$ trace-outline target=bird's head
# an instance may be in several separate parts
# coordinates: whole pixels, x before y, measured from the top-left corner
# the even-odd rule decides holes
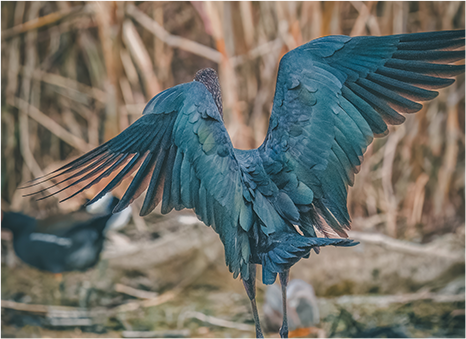
[[[28,229],[33,229],[36,225],[36,220],[26,215],[21,213],[11,212],[2,212],[1,228],[9,230],[13,233],[13,237]]]
[[[11,242],[12,236],[12,232],[8,230],[5,227],[5,232],[2,228],[1,235],[1,239],[4,240],[10,240]],[[1,218],[2,222],[3,223],[3,219],[4,213],[2,209],[1,214]],[[2,223],[2,226],[4,225]]]
[[[215,102],[218,108],[220,114],[223,118],[223,111],[221,91],[217,74],[215,70],[211,68],[206,68],[198,71],[195,76],[194,81],[200,82],[204,84],[212,95]]]

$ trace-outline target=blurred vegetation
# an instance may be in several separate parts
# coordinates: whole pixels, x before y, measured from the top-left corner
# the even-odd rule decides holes
[[[379,35],[465,28],[464,2],[191,2],[74,2],[2,2],[2,80],[2,115],[1,186],[2,206],[39,215],[58,209],[73,209],[81,202],[79,198],[58,206],[56,198],[38,202],[22,197],[23,192],[17,189],[21,183],[55,169],[66,160],[70,160],[116,135],[139,117],[145,103],[158,92],[183,82],[191,81],[196,71],[207,66],[219,70],[224,102],[225,122],[235,147],[250,148],[259,146],[267,130],[279,59],[288,51],[312,39],[330,34]],[[464,75],[453,86],[440,92],[439,98],[426,105],[421,112],[409,116],[405,124],[391,129],[390,136],[375,141],[368,149],[363,166],[349,195],[349,209],[354,220],[353,229],[375,228],[392,236],[425,242],[434,235],[453,231],[464,224],[465,213],[464,182],[465,162]]]

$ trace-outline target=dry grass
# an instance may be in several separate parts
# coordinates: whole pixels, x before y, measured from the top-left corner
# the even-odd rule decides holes
[[[256,147],[261,143],[267,129],[279,59],[287,51],[314,38],[330,34],[373,35],[464,28],[464,2],[246,2],[85,2],[2,2],[2,182],[2,205],[36,214],[51,209],[73,209],[81,202],[77,199],[60,206],[52,199],[39,203],[22,198],[18,185],[51,169],[114,136],[136,119],[147,101],[158,92],[182,82],[191,81],[196,71],[204,67],[213,67],[219,71],[224,98],[225,121],[235,146],[241,148]],[[388,138],[376,140],[368,150],[364,164],[349,195],[349,208],[353,218],[371,217],[372,223],[355,223],[353,228],[376,227],[389,234],[411,239],[428,237],[435,233],[449,232],[464,224],[464,144],[464,77],[460,77],[454,86],[442,91],[438,98],[416,115],[409,116],[404,125],[394,128]]]

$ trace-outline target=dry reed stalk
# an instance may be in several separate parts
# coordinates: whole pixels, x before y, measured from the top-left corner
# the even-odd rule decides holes
[[[173,60],[174,53],[174,49],[159,39],[154,35],[153,40],[154,47],[153,60],[159,78],[163,88],[170,87],[165,84],[173,84],[173,78],[170,66]],[[153,13],[154,19],[162,28],[164,25],[164,8],[161,6],[157,6],[157,4],[153,2]]]
[[[448,213],[454,214],[454,211],[448,211],[449,207],[449,195],[452,178],[456,168],[459,150],[458,143],[458,139],[459,129],[457,115],[457,106],[447,106],[447,115],[446,148],[444,151],[444,159],[438,175],[438,186],[437,190],[438,194],[434,201],[434,215],[439,216],[437,215]]]
[[[249,51],[253,46],[254,42],[255,28],[253,20],[253,11],[251,1],[240,1],[239,4],[241,14],[240,16],[242,20],[241,21],[243,28],[245,43]]]
[[[144,83],[147,96],[152,97],[161,91],[161,87],[158,80],[153,71],[153,66],[149,54],[144,45],[140,37],[131,21],[127,20],[123,23],[123,39],[126,46],[135,60],[136,64],[140,70],[141,77],[144,79]]]
[[[352,36],[366,35],[366,24],[369,29],[371,35],[380,35],[380,29],[379,29],[376,21],[371,13],[372,8],[375,2],[369,2],[366,4],[360,1],[351,1],[351,4],[359,11],[359,15],[349,35]]]
[[[225,98],[225,120],[236,146],[243,148],[256,147],[261,143],[267,130],[279,60],[288,50],[311,39],[330,34],[361,34],[380,35],[431,30],[464,28],[464,2],[257,2],[237,3],[157,3],[143,2],[136,7],[133,3],[87,3],[83,6],[65,2],[51,3],[2,2],[2,93],[6,104],[2,116],[2,160],[8,159],[2,169],[2,196],[4,200],[33,209],[40,205],[22,199],[15,186],[31,178],[29,167],[35,167],[33,157],[38,167],[53,168],[68,157],[75,156],[87,147],[98,145],[139,117],[144,105],[157,90],[152,89],[157,78],[161,89],[191,80],[197,70],[204,67],[219,67],[220,79]],[[459,77],[456,90],[441,91],[441,95],[405,123],[406,135],[398,140],[395,154],[389,155],[384,147],[391,138],[378,139],[369,147],[354,186],[349,192],[348,205],[352,218],[392,216],[377,227],[389,227],[392,233],[395,224],[399,236],[412,237],[417,232],[422,236],[422,227],[433,229],[435,209],[438,221],[449,217],[464,223],[464,77]],[[135,40],[122,44],[124,20],[130,20],[126,29]],[[17,98],[27,102],[23,110],[18,110]],[[248,141],[243,145],[238,145],[238,139]],[[30,141],[24,141],[25,130]],[[59,205],[61,210],[71,205]]]
[[[24,23],[18,24],[11,28],[2,32],[1,39],[5,40],[15,36],[19,34],[38,29],[44,26],[52,24],[69,16],[81,12],[86,12],[86,6],[80,7],[78,6],[58,12],[49,14],[45,16],[41,17],[32,18],[28,21]]]
[[[95,17],[97,21],[100,40],[102,44],[102,49],[105,62],[106,72],[106,80],[104,86],[107,98],[106,115],[104,130],[104,140],[108,140],[118,134],[119,130],[119,112],[120,102],[118,88],[118,77],[120,72],[119,61],[115,51],[119,43],[119,35],[114,33],[121,31],[121,24],[115,16],[116,4],[109,2],[98,2],[95,11]]]
[[[425,187],[428,182],[430,178],[426,173],[422,173],[417,179],[415,184],[413,193],[414,199],[411,211],[413,212],[408,216],[407,226],[410,228],[408,231],[413,232],[413,227],[417,224],[421,222],[422,213],[424,205],[425,195]]]
[[[397,146],[404,133],[404,128],[400,127],[394,131],[392,130],[385,145],[385,149],[383,161],[382,174],[382,185],[387,207],[386,211],[387,217],[387,231],[390,236],[396,237],[397,231],[397,222],[398,202],[394,192],[392,181],[393,166],[395,158]]]
[[[39,69],[35,69],[32,75],[33,79],[39,80],[45,83],[56,86],[61,87],[71,92],[76,91],[86,95],[105,104],[106,102],[105,96],[105,92],[97,88],[88,86],[79,82],[68,77],[64,77],[58,74],[49,73],[42,71]],[[24,69],[22,67],[19,71],[19,73],[24,73]]]
[[[155,21],[140,11],[133,5],[128,4],[126,11],[132,18],[167,44],[172,47],[180,48],[190,52],[204,57],[218,63],[221,59],[221,54],[217,51],[193,41],[180,37],[172,35],[166,31]]]
[[[245,124],[244,119],[238,105],[238,84],[237,77],[230,59],[231,58],[226,47],[225,36],[226,34],[230,42],[231,27],[229,31],[226,32],[222,24],[223,3],[219,3],[207,2],[205,7],[206,13],[212,25],[213,36],[218,50],[222,56],[221,61],[219,66],[220,84],[223,90],[222,94],[224,106],[224,111],[229,113],[233,119],[227,126],[230,131],[230,136],[235,147],[243,149],[251,147],[251,131]],[[223,14],[228,16],[232,13],[227,12]]]
[[[45,114],[32,105],[30,105],[22,99],[16,98],[14,105],[16,108],[23,110],[33,119],[47,129],[56,136],[70,145],[78,149],[82,152],[88,152],[92,147],[83,140],[75,135],[71,133],[66,130]]]

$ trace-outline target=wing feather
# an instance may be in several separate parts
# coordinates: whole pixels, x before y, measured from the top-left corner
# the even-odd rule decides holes
[[[329,237],[336,234],[344,238],[351,222],[346,205],[348,185],[352,185],[366,149],[373,139],[388,134],[387,124],[401,124],[406,118],[400,113],[415,113],[423,107],[419,102],[435,98],[439,94],[435,90],[452,84],[456,75],[464,72],[464,65],[450,64],[464,58],[464,34],[464,30],[374,37],[330,36],[314,40],[288,53],[281,59],[269,128],[264,143],[256,150],[243,151],[234,149],[212,95],[203,84],[195,81],[170,88],[151,99],[144,109],[143,116],[116,137],[51,173],[29,183],[27,188],[50,181],[58,181],[47,189],[57,187],[56,195],[74,187],[78,189],[68,199],[103,180],[110,181],[89,203],[93,203],[118,186],[128,177],[137,172],[113,212],[121,211],[146,190],[146,194],[140,213],[145,216],[161,203],[162,214],[174,209],[192,208],[200,219],[218,233],[225,247],[226,262],[231,272],[248,277],[248,266],[252,259],[263,264],[263,280],[267,283],[273,282],[277,273],[309,254],[311,248],[328,245],[351,246],[351,241],[339,239],[315,239],[317,229]],[[250,249],[250,237],[256,241],[256,248]]]
[[[388,133],[387,124],[397,125],[405,122],[405,117],[400,113],[415,113],[423,107],[419,102],[434,99],[439,93],[433,89],[445,87],[453,83],[452,77],[464,72],[464,65],[449,64],[464,59],[464,31],[452,31],[397,35],[381,37],[358,37],[330,36],[314,40],[287,53],[280,62],[273,108],[268,132],[264,142],[259,149],[264,159],[273,158],[282,165],[265,166],[266,171],[274,183],[278,185],[292,175],[296,175],[300,185],[303,184],[314,193],[311,209],[303,209],[301,213],[301,225],[309,232],[310,224],[330,236],[323,225],[322,220],[341,236],[345,236],[345,229],[349,228],[350,220],[347,208],[347,187],[352,184],[362,162],[365,150],[375,137],[381,137]]]
[[[114,189],[136,171],[135,175],[113,212],[118,212],[124,209],[146,190],[146,194],[139,214],[143,216],[151,212],[158,204],[162,203],[162,213],[167,213],[173,209],[193,208],[198,217],[217,232],[225,245],[226,259],[231,271],[236,275],[247,270],[249,259],[243,257],[245,253],[250,253],[248,237],[240,224],[240,211],[246,209],[242,191],[242,180],[241,169],[222,119],[212,96],[203,83],[192,82],[174,87],[163,92],[151,99],[144,110],[143,116],[116,137],[38,181],[33,182],[30,186],[53,180],[58,180],[56,194],[65,192],[73,187],[78,187],[77,191],[64,199],[69,199],[105,179],[109,181],[105,186],[89,203],[93,203]]]

